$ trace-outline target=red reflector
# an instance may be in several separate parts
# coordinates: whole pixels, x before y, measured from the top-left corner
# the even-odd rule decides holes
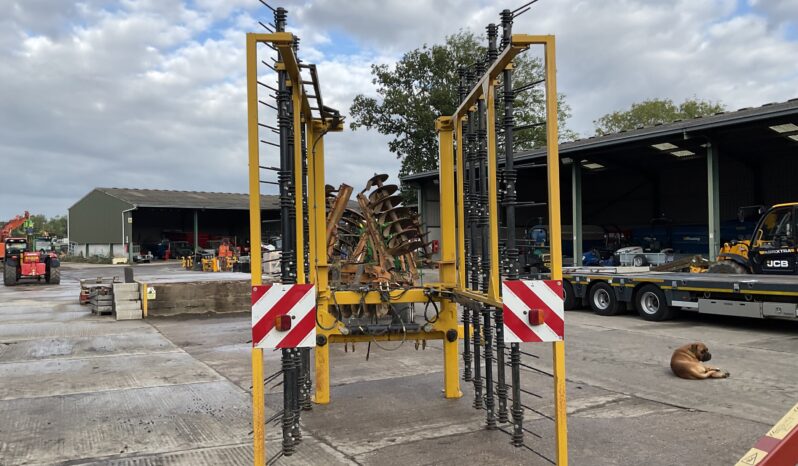
[[[529,317],[529,325],[542,325],[545,321],[545,314],[543,310],[537,309],[530,310],[528,315]]]
[[[292,320],[290,315],[280,315],[275,317],[275,329],[282,332],[287,331],[291,328]]]

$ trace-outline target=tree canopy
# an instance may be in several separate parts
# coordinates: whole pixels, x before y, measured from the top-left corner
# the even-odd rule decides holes
[[[690,119],[702,116],[706,116],[725,111],[725,107],[722,103],[694,98],[688,99],[677,106],[671,99],[651,99],[632,104],[628,110],[612,112],[605,115],[594,121],[597,135],[611,134],[621,131],[634,129],[643,126],[651,126],[657,124],[663,124],[682,119]]]
[[[461,32],[447,37],[444,44],[426,45],[406,53],[395,65],[372,65],[371,70],[379,98],[371,97],[361,94],[356,96],[350,109],[352,129],[365,127],[393,137],[388,144],[388,149],[402,160],[401,175],[437,169],[438,145],[434,124],[436,117],[454,113],[458,104],[458,67],[468,67],[486,57],[485,42],[471,32]],[[515,95],[515,124],[520,125],[543,121],[545,114],[545,96],[541,85]],[[540,59],[519,55],[514,62],[514,88],[543,78],[543,66]],[[528,149],[545,144],[545,127],[535,127],[515,132],[514,140],[516,150]],[[562,96],[558,96],[560,137],[564,139],[573,139],[576,135],[564,127],[570,110]],[[497,116],[501,118],[502,107],[497,104]]]

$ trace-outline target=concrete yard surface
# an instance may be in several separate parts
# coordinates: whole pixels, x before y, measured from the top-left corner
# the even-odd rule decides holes
[[[73,465],[252,465],[250,322],[247,314],[161,317],[137,321],[115,321],[112,316],[97,317],[78,304],[78,279],[122,274],[121,268],[64,264],[61,286],[29,284],[0,288],[0,465],[68,464]],[[570,465],[733,465],[798,399],[798,326],[793,323],[685,315],[671,322],[651,323],[632,315],[601,317],[584,310],[567,313],[566,360]],[[332,402],[302,413],[303,440],[292,457],[278,459],[275,464],[382,465],[490,464],[547,465],[554,456],[553,410],[550,345],[525,345],[523,378],[527,449],[511,447],[507,433],[484,429],[485,411],[473,409],[473,384],[462,382],[463,399],[443,399],[442,349],[438,342],[416,350],[412,341],[392,352],[363,343],[347,349],[337,344],[331,348]],[[689,381],[673,377],[667,365],[674,348],[691,341],[704,341],[713,353],[712,363],[730,371],[733,377],[723,380]],[[215,274],[182,271],[174,263],[136,266],[136,277],[163,281],[211,280]],[[281,386],[267,386],[266,413],[268,418],[282,407]],[[280,426],[267,424],[267,456],[279,452]],[[279,353],[266,351],[265,374],[279,369]]]

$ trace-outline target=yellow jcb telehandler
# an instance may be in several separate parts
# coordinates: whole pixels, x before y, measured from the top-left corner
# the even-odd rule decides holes
[[[797,253],[796,248],[796,210],[798,206],[798,202],[778,204],[766,210],[764,206],[741,207],[738,212],[741,223],[753,209],[760,217],[752,236],[751,240],[733,241],[724,244],[720,251],[716,262],[709,266],[706,273],[761,274],[767,274],[790,275],[798,273],[796,266]]]

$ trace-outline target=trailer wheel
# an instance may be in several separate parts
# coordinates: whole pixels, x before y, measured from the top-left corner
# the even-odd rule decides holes
[[[632,260],[632,262],[633,266],[638,267],[642,267],[646,265],[648,263],[645,256],[643,255],[635,255]]]
[[[591,309],[598,315],[607,316],[612,316],[620,314],[623,310],[623,309],[616,296],[614,291],[610,285],[606,283],[600,282],[592,286],[589,293],[589,301]]]
[[[651,284],[647,284],[639,289],[635,297],[635,306],[639,314],[643,319],[651,321],[662,321],[670,319],[673,315],[673,311],[668,304],[664,292],[658,286]]]
[[[60,284],[60,267],[56,267],[48,266],[48,273],[46,277],[46,282],[49,284]]]
[[[6,261],[4,264],[4,273],[3,277],[5,286],[13,286],[17,284],[16,265],[10,261]]]
[[[570,310],[574,309],[575,305],[575,297],[573,287],[568,280],[562,280],[563,284],[563,288],[564,310]]]

